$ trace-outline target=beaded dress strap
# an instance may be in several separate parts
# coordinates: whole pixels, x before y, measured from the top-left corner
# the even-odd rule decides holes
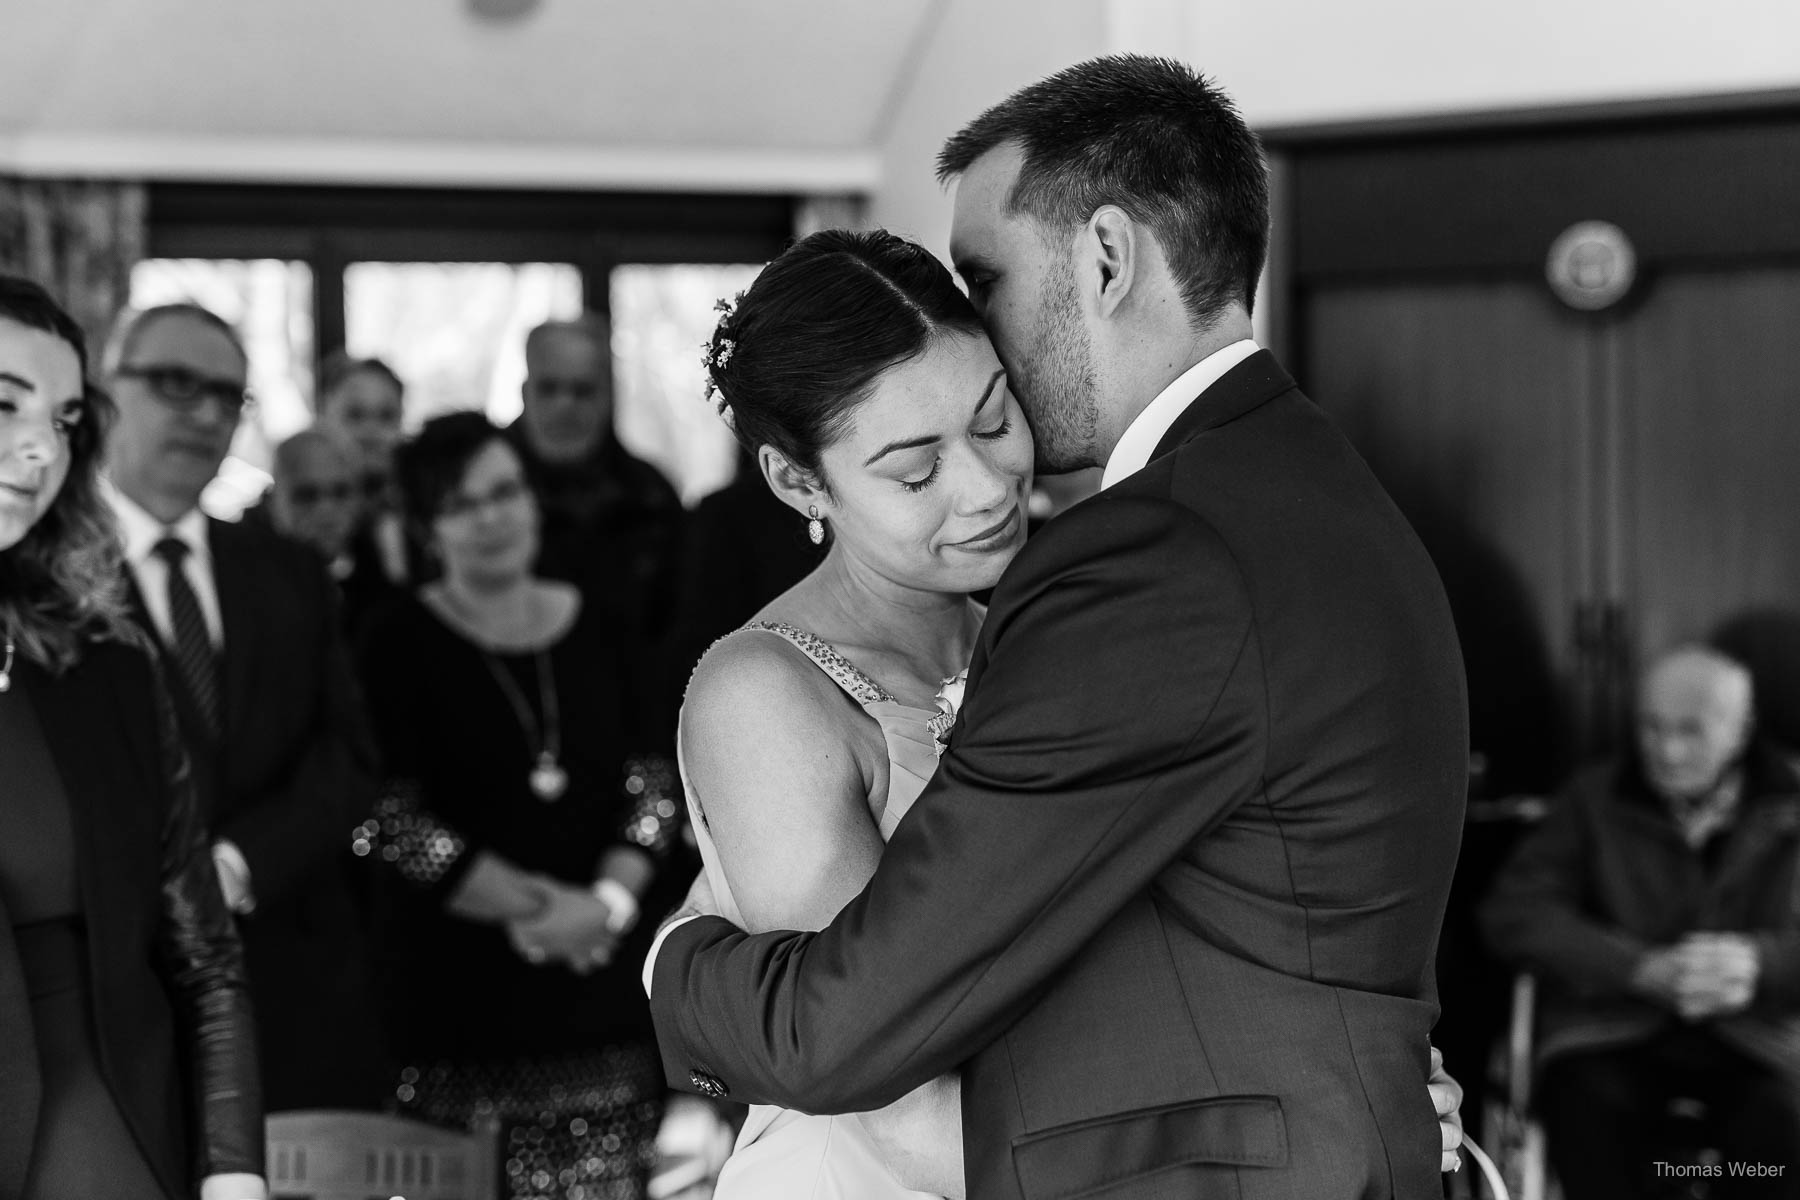
[[[863,705],[886,702],[895,702],[895,698],[880,685],[848,660],[833,646],[811,633],[780,622],[753,622],[744,628],[764,630],[785,638],[796,646],[811,659],[847,693]]]

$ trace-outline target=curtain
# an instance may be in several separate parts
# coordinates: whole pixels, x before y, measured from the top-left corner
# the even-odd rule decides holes
[[[111,320],[128,301],[132,266],[143,256],[145,241],[145,190],[141,184],[102,180],[57,180],[0,175],[0,271],[23,275],[43,285],[82,325],[90,341],[90,358],[97,359]]]

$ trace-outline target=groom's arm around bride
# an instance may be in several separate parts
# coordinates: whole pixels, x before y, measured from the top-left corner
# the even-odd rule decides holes
[[[1116,428],[1101,453],[1110,486],[1034,535],[1000,581],[977,647],[965,706],[938,774],[893,835],[870,884],[820,933],[745,935],[718,918],[674,926],[655,958],[651,994],[667,1074],[675,1083],[816,1112],[876,1109],[940,1073],[961,1068],[968,1195],[981,1198],[1439,1197],[1439,1129],[1427,1090],[1433,954],[1460,836],[1467,765],[1466,704],[1458,646],[1440,584],[1417,539],[1352,449],[1267,352],[1248,346],[1247,297],[1220,312],[1185,369],[1140,395],[1119,427],[1162,415],[1132,463]],[[1165,357],[1113,314],[1180,312],[1181,301],[1148,228],[1108,204],[1076,232],[1074,295],[1102,378],[1162,371]],[[960,266],[1007,258],[1012,214],[989,221],[964,209],[1010,194],[1025,165],[1014,134],[963,161],[955,238]],[[1020,360],[1004,269],[983,313],[1037,433],[1040,463],[1059,432],[1040,374]],[[1149,60],[1104,60],[1079,72],[1168,72]]]

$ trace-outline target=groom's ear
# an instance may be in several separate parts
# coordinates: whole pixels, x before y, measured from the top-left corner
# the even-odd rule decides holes
[[[1083,230],[1078,271],[1086,275],[1086,289],[1098,315],[1104,318],[1113,316],[1126,300],[1143,265],[1140,260],[1143,232],[1124,210],[1114,205],[1103,205],[1093,213]]]
[[[792,463],[779,451],[768,445],[763,445],[758,452],[758,465],[764,478],[774,495],[801,516],[809,515],[808,508],[826,503],[829,498],[817,477]]]

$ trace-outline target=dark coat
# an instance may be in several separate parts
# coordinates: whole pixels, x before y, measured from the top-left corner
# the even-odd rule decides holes
[[[1698,930],[1751,933],[1761,952],[1756,1000],[1747,1012],[1710,1022],[1720,1037],[1800,1084],[1800,833],[1800,781],[1777,755],[1758,747],[1748,759],[1744,795],[1736,821],[1706,855],[1689,847],[1665,804],[1651,792],[1631,763],[1601,765],[1579,774],[1555,801],[1547,817],[1518,847],[1480,911],[1484,930],[1496,954],[1542,978],[1538,1047],[1540,1061],[1573,1052],[1640,1043],[1676,1023],[1675,1016],[1632,993],[1628,982],[1641,955]]]
[[[200,1176],[217,1173],[263,1173],[263,1136],[254,1033],[239,942],[219,893],[201,814],[167,700],[159,696],[147,653],[119,643],[94,643],[73,668],[55,678],[28,662],[18,664],[71,808],[79,889],[88,942],[94,1005],[92,1020],[101,1071],[129,1128],[168,1195],[188,1196]],[[18,1195],[31,1156],[41,1087],[31,1017],[10,923],[0,910],[0,1196]]]
[[[260,529],[211,520],[208,534],[224,632],[221,698],[223,729],[220,738],[209,737],[175,671],[169,673],[214,838],[233,841],[248,862],[257,909],[240,923],[262,1031],[266,1098],[270,1109],[373,1106],[380,1101],[382,1070],[365,948],[367,917],[354,880],[362,864],[351,855],[352,832],[369,811],[375,792],[372,743],[338,617],[336,592],[324,565],[310,548]],[[138,614],[146,629],[155,630],[139,599]]]
[[[1429,1033],[1437,1012],[1432,958],[1462,832],[1467,773],[1467,705],[1456,635],[1437,575],[1412,531],[1347,442],[1267,353],[1255,353],[1191,403],[1143,470],[1063,514],[1030,539],[997,586],[974,656],[967,702],[936,777],[897,829],[868,888],[821,933],[745,936],[717,918],[675,927],[656,960],[652,1004],[669,1079],[704,1091],[714,1077],[736,1098],[828,1113],[878,1108],[942,1072],[961,1067],[967,1186],[972,1200],[1104,1195],[1117,1199],[1440,1197],[1440,1133],[1426,1087]]]

